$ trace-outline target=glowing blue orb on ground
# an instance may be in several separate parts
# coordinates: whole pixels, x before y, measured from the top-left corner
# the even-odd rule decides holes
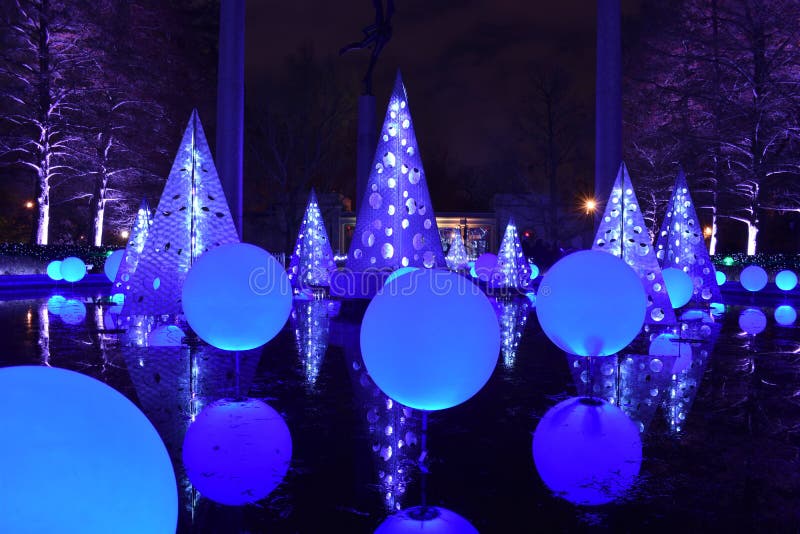
[[[52,261],[47,265],[46,272],[49,278],[55,281],[59,281],[63,279],[61,272],[61,268],[62,260],[56,260]]]
[[[423,507],[419,506],[399,511],[393,514],[383,521],[375,531],[375,534],[409,534],[413,533],[438,534],[478,534],[478,530],[462,516],[444,508],[431,506]]]
[[[767,319],[764,313],[759,308],[747,308],[741,312],[738,322],[741,329],[745,332],[751,335],[756,335],[762,332],[766,327],[767,323]]]
[[[393,280],[399,277],[414,271],[419,268],[413,267],[401,267],[394,271],[389,275],[385,281],[384,285],[388,284]]]
[[[554,494],[572,503],[584,505],[598,505],[610,502],[624,495],[632,486],[639,472],[642,459],[642,444],[638,428],[620,409],[603,400],[583,397],[567,399],[550,409],[539,422],[533,436],[533,456],[535,465],[541,479]]]
[[[768,276],[765,270],[759,266],[755,265],[751,265],[744,268],[740,275],[740,284],[747,290],[753,292],[759,291],[765,287],[768,280]]]
[[[280,484],[289,468],[292,452],[292,441],[289,429],[280,414],[268,405],[258,399],[232,400],[225,399],[213,403],[204,408],[187,430],[183,445],[183,462],[189,479],[202,495],[216,502],[228,505],[241,505],[255,502],[264,498]]]
[[[690,301],[693,291],[693,284],[691,279],[687,273],[680,269],[672,267],[663,270],[662,272],[672,307],[676,309],[685,305]]]
[[[60,316],[63,321],[68,324],[75,325],[80,324],[85,319],[86,313],[86,308],[82,301],[74,299],[68,299],[60,306]]]
[[[788,305],[781,305],[776,308],[774,312],[774,317],[776,321],[779,325],[786,326],[792,325],[796,321],[797,315],[796,310],[792,306]]]
[[[177,525],[178,495],[173,468],[166,449],[155,429],[141,411],[123,395],[101,382],[78,373],[57,368],[21,366],[0,368],[0,404],[6,408],[0,412],[0,427],[4,436],[0,443],[0,505],[5,513],[0,514],[0,532],[53,532],[108,533],[113,532],[174,533]]]
[[[77,282],[84,278],[86,274],[86,267],[84,263],[80,258],[74,257],[68,257],[62,261],[60,270],[63,280],[70,282]]]
[[[534,264],[530,264],[531,272],[530,278],[532,280],[538,277],[540,273],[538,266]]]
[[[460,404],[470,398],[482,388],[493,372],[499,355],[500,343],[499,325],[490,301],[476,285],[459,274],[442,270],[419,270],[396,279],[382,289],[371,301],[364,315],[360,336],[363,359],[370,377],[385,394],[403,405],[420,410],[444,409]],[[442,335],[441,320],[458,326],[458,335]]]
[[[163,325],[156,328],[149,333],[147,337],[147,344],[151,347],[174,347],[181,346],[185,334],[178,326],[172,325]]]
[[[602,356],[614,354],[629,344],[641,330],[644,321],[647,304],[644,288],[636,272],[619,258],[605,252],[586,250],[568,255],[553,265],[542,279],[537,296],[537,313],[541,327],[550,340],[567,353],[583,356]]]
[[[724,285],[727,280],[727,277],[724,272],[720,271],[716,271],[715,275],[716,277],[717,284],[720,286]]]
[[[218,348],[226,350],[249,350],[267,343],[280,331],[288,318],[292,308],[292,292],[289,280],[282,266],[266,251],[254,245],[243,243],[235,243],[220,246],[202,254],[188,272],[182,291],[183,310],[189,324],[201,339]]]
[[[469,261],[467,264],[470,276],[474,277],[472,278],[477,278],[477,274],[475,271],[475,261]]]
[[[793,271],[787,270],[782,270],[776,275],[775,279],[775,283],[778,288],[784,291],[790,291],[794,289],[797,285],[798,281],[797,275]]]
[[[725,311],[725,305],[722,303],[716,303],[716,302],[710,304],[710,310],[712,315],[720,315],[724,313]]]
[[[483,254],[476,260],[474,268],[476,275],[476,277],[485,282],[488,282],[491,278],[497,266],[498,259],[496,255],[488,252]]]
[[[66,301],[66,298],[60,295],[52,295],[48,300],[46,305],[49,313],[55,315],[60,315],[63,306]]]
[[[104,272],[108,279],[113,283],[122,260],[125,253],[125,249],[120,249],[112,252],[106,259],[104,266]]]

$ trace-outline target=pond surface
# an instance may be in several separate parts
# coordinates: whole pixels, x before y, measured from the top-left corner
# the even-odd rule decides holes
[[[796,531],[800,530],[800,331],[796,324],[780,326],[772,315],[777,305],[798,303],[745,299],[719,316],[687,317],[681,347],[692,347],[678,355],[649,355],[650,338],[660,332],[645,332],[621,355],[591,360],[568,356],[554,347],[544,335],[528,301],[496,304],[504,335],[503,350],[491,380],[475,397],[460,406],[428,415],[426,501],[464,515],[481,533],[552,531]],[[161,320],[120,333],[113,303],[97,292],[62,294],[84,306],[72,304],[66,313],[52,299],[53,291],[24,295],[0,294],[0,326],[6,334],[0,366],[31,364],[68,368],[102,380],[135,402],[154,424],[168,448],[180,484],[179,532],[372,532],[391,510],[420,505],[421,414],[392,403],[374,387],[363,368],[358,347],[359,327],[367,302],[298,301],[284,330],[262,349],[239,354],[238,370],[235,356],[200,344],[153,348],[141,346],[143,333]],[[181,465],[181,447],[186,428],[202,407],[218,399],[237,395],[261,398],[283,415],[294,439],[291,467],[282,484],[267,498],[251,506],[221,506],[201,497],[188,481]],[[620,499],[602,506],[578,506],[553,495],[540,479],[532,458],[532,434],[543,415],[559,401],[591,392],[619,404],[642,430],[643,460],[637,481]],[[441,318],[442,336],[458,336],[459,326]],[[741,331],[761,329],[762,318],[748,307],[763,311],[767,326],[757,335]],[[409,339],[409,350],[424,350]]]

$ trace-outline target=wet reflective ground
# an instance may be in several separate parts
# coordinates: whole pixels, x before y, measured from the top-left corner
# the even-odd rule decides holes
[[[652,332],[646,332],[619,356],[592,360],[572,358],[554,348],[540,330],[533,310],[521,304],[498,303],[497,310],[504,334],[503,353],[490,383],[466,404],[429,416],[427,501],[460,513],[484,533],[603,530],[608,531],[737,531],[798,532],[800,519],[800,328],[778,325],[772,313],[779,303],[745,299],[712,322],[708,317],[687,317],[680,354],[648,354]],[[153,422],[171,453],[180,485],[179,532],[372,532],[390,510],[420,504],[421,490],[417,461],[421,451],[420,414],[389,402],[371,383],[360,364],[358,333],[365,302],[297,302],[292,316],[280,335],[261,350],[240,354],[237,374],[234,356],[202,345],[152,348],[139,346],[150,323],[120,333],[112,305],[102,294],[62,294],[83,304],[67,310],[47,304],[52,293],[0,296],[0,326],[5,334],[0,366],[29,364],[65,367],[101,379],[133,400]],[[531,455],[531,435],[543,413],[562,399],[589,392],[614,401],[643,429],[644,459],[636,485],[619,501],[599,507],[580,507],[553,496],[538,477]],[[279,489],[255,505],[230,507],[215,504],[197,495],[184,475],[180,460],[181,443],[188,424],[203,406],[219,398],[234,396],[238,394],[264,399],[283,415],[291,430],[294,450],[290,471]],[[457,336],[459,327],[442,318],[442,336]],[[746,334],[763,326],[756,312],[741,313],[748,308],[761,309],[767,322],[761,333]],[[426,350],[409,339],[409,350]]]

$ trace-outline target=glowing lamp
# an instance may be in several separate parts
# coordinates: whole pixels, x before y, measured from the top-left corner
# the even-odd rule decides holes
[[[764,313],[759,308],[747,308],[741,312],[738,322],[741,329],[745,332],[751,335],[756,335],[762,332],[766,327],[767,323],[767,319]]]
[[[74,299],[66,299],[60,307],[60,315],[62,320],[67,324],[76,325],[81,323],[85,319],[86,313],[86,307],[81,301]]]
[[[567,353],[583,356],[603,356],[617,353],[631,342],[639,332],[644,322],[647,303],[644,288],[636,272],[619,258],[602,251],[585,250],[568,255],[553,265],[542,279],[537,296],[537,314],[543,330],[550,340]],[[608,312],[613,305],[613,313]]]
[[[794,323],[797,317],[796,310],[792,306],[788,305],[781,305],[776,308],[774,312],[774,318],[778,324],[784,326],[788,326]]]
[[[662,272],[671,304],[673,308],[679,308],[687,304],[691,298],[693,290],[693,286],[692,281],[688,274],[682,270],[674,267],[670,267],[663,270]]]
[[[488,380],[494,370],[500,349],[500,330],[492,305],[480,289],[468,279],[449,271],[419,270],[397,278],[384,287],[371,301],[363,318],[360,336],[363,359],[370,377],[385,394],[403,405],[420,410],[445,409],[462,403],[479,391]],[[444,317],[450,323],[459,325],[459,336],[442,335],[440,324]]]
[[[775,279],[775,283],[778,288],[784,291],[790,291],[794,289],[797,285],[798,281],[797,275],[793,271],[787,270],[782,270],[776,275]]]
[[[62,260],[56,260],[51,262],[47,265],[46,272],[48,276],[51,280],[58,281],[63,279],[61,271]]]
[[[720,271],[716,271],[715,275],[716,277],[717,284],[720,286],[724,285],[727,280],[727,277],[724,272]]]
[[[125,253],[125,249],[120,249],[112,252],[106,259],[104,266],[104,272],[108,279],[113,283],[122,260]]]
[[[397,269],[390,274],[385,281],[384,285],[386,285],[395,279],[406,274],[418,269],[415,267],[402,267]]]
[[[3,482],[0,486],[0,501],[7,513],[0,514],[0,532],[61,532],[106,533],[120,531],[162,533],[175,532],[177,524],[178,496],[172,464],[161,438],[143,413],[123,395],[101,382],[75,372],[49,367],[18,366],[0,369],[0,404],[11,408],[0,411],[0,423],[5,439],[0,440],[0,470]]]
[[[747,290],[753,292],[759,291],[765,287],[768,280],[768,276],[765,270],[759,266],[755,265],[751,265],[744,268],[740,275],[740,284]]]
[[[151,347],[172,347],[181,346],[185,334],[178,326],[172,325],[162,325],[151,331],[147,336],[147,344]]]
[[[226,350],[249,350],[267,343],[281,330],[291,312],[292,292],[289,280],[283,268],[271,254],[256,246],[244,243],[233,243],[220,246],[202,254],[189,271],[182,290],[183,311],[189,324],[201,339],[218,348]]]
[[[639,472],[642,459],[642,444],[638,428],[620,409],[604,400],[584,397],[567,399],[550,409],[538,424],[533,437],[533,459],[540,477],[546,486],[556,495],[572,503],[584,505],[598,505],[608,503],[622,496],[633,484]]]
[[[475,262],[474,269],[476,277],[485,282],[488,282],[491,278],[497,266],[498,259],[496,255],[488,252],[481,255]]]
[[[187,430],[183,445],[182,457],[188,478],[202,495],[218,503],[229,505],[242,505],[263,499],[281,483],[289,467],[292,451],[292,441],[289,429],[280,414],[268,405],[258,399],[233,400],[225,399],[213,403],[204,408]]]
[[[52,295],[48,300],[46,305],[49,313],[56,315],[60,315],[64,304],[66,301],[65,297],[58,295]]]
[[[422,532],[432,534],[478,534],[478,530],[468,521],[460,515],[445,508],[430,506],[419,506],[399,511],[391,515],[379,525],[374,534],[406,534]]]
[[[84,278],[86,274],[86,267],[83,261],[76,257],[68,257],[62,261],[60,271],[63,279],[68,282],[77,282]]]

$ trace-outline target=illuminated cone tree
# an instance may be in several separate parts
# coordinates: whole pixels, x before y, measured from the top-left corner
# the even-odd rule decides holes
[[[445,259],[448,267],[452,270],[458,270],[465,269],[468,264],[468,257],[464,243],[460,232],[456,231],[448,253]]]
[[[498,254],[496,271],[492,278],[492,286],[505,288],[528,288],[531,283],[531,268],[523,252],[516,226],[513,218],[510,218],[505,231]]]
[[[152,223],[152,214],[147,200],[143,199],[140,205],[135,222],[130,232],[124,255],[122,259],[113,284],[113,293],[120,293],[124,294],[130,290],[130,281],[131,277],[135,271]]]
[[[328,236],[314,190],[312,189],[298,235],[294,250],[289,263],[288,275],[293,287],[297,288],[312,286],[329,286],[330,271],[336,268]]]

